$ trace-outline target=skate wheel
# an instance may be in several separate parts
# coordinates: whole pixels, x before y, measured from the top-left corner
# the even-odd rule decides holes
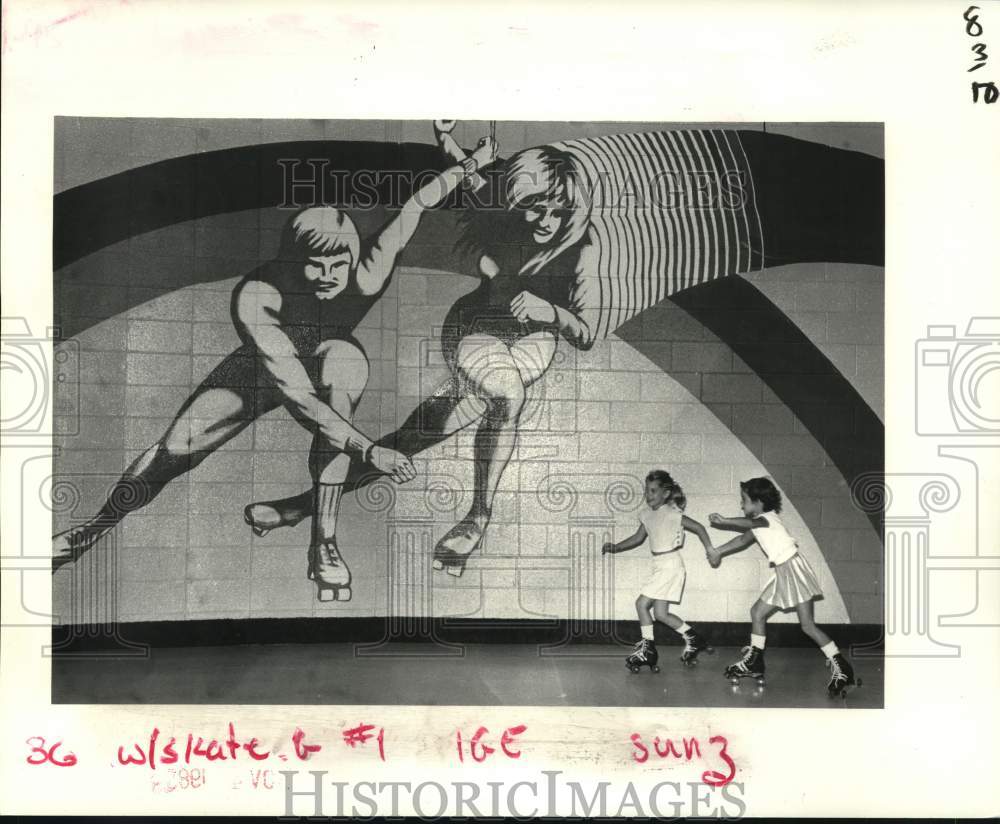
[[[444,565],[442,561],[438,559],[434,559],[432,563],[432,568],[439,571],[444,569]]]
[[[629,671],[634,674],[639,672],[640,668],[636,666],[628,666]]]
[[[655,665],[654,665],[650,667],[652,673],[659,673],[660,671],[660,667]]]
[[[447,573],[452,576],[457,578],[462,576],[465,567],[458,565],[449,565],[446,569]]]
[[[344,602],[351,600],[352,592],[350,587],[319,587],[317,594],[318,600],[325,603],[337,601]]]
[[[762,688],[766,686],[766,683],[764,679],[758,679],[756,680],[757,686]]]
[[[710,655],[714,655],[715,651],[714,647],[708,647],[703,651]]]
[[[736,686],[738,687],[740,683],[740,679],[736,677],[730,677],[729,681],[731,685]]]
[[[856,686],[860,688],[862,685],[862,680],[859,676],[856,681]]]

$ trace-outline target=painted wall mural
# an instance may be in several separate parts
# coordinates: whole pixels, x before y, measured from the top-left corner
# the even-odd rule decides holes
[[[765,538],[743,525],[747,549],[721,561],[711,553],[734,537],[725,530],[743,522],[741,482],[766,476],[783,495],[781,521],[822,591],[815,617],[825,623],[881,623],[881,517],[854,492],[856,480],[883,471],[883,168],[880,126],[869,124],[630,124],[300,121],[158,121],[59,118],[54,212],[55,322],[65,356],[78,359],[79,384],[58,386],[53,487],[54,604],[68,624],[97,621],[111,609],[120,621],[362,616],[573,621],[588,626],[635,616],[635,597],[647,580],[653,537],[629,552],[601,552],[634,534],[650,504],[648,473],[662,468],[677,486],[685,518],[701,526],[684,541],[683,614],[692,621],[741,622],[774,573]]]

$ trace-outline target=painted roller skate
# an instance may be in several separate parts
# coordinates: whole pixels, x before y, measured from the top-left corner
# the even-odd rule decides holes
[[[460,577],[463,573],[468,560],[482,542],[485,526],[481,526],[470,518],[465,518],[453,527],[436,545],[432,565],[435,570],[444,570],[456,577]]]
[[[743,678],[753,678],[759,687],[763,687],[765,683],[765,673],[764,650],[752,646],[742,647],[743,657],[726,668],[725,675],[734,686],[738,686]]]
[[[626,665],[632,673],[638,673],[643,666],[648,666],[651,672],[655,673],[659,673],[660,669],[658,665],[658,653],[656,648],[654,642],[646,639],[641,639],[633,646],[633,652],[626,659]]]
[[[703,652],[710,654],[714,654],[715,650],[707,642],[704,638],[693,631],[683,635],[685,646],[679,659],[689,667],[698,663],[698,655]]]
[[[289,506],[284,501],[269,501],[249,504],[244,508],[244,520],[258,537],[263,537],[272,530],[283,527],[296,525],[306,518],[309,514],[307,510]]]
[[[339,552],[335,538],[329,538],[321,541],[310,550],[312,564],[311,569],[317,588],[318,600],[322,602],[339,601],[349,601],[351,597],[351,573]]]
[[[58,534],[53,537],[52,564],[52,572],[54,573],[63,566],[72,563],[96,544],[98,540],[112,530],[113,526],[106,526],[93,521],[70,529]]]
[[[826,665],[831,669],[831,678],[827,686],[828,696],[833,697],[839,696],[846,697],[848,687],[855,686],[860,687],[862,683],[860,678],[855,679],[855,673],[851,663],[839,652],[827,660]]]

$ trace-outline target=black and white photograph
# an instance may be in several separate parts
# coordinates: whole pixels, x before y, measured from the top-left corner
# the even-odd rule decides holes
[[[53,605],[70,620],[54,630],[53,701],[75,703],[336,703],[881,707],[882,511],[869,494],[883,474],[884,166],[882,124],[664,124],[420,121],[145,120],[66,117],[55,121],[54,323],[79,380],[56,383],[53,491]],[[153,648],[149,658],[74,656],[75,651]]]
[[[14,817],[275,816],[285,821],[401,819],[958,819],[994,816],[1000,638],[1000,322],[996,233],[1000,184],[1000,5],[955,0],[803,2],[363,3],[352,0],[4,0],[0,24],[0,281],[0,815]]]

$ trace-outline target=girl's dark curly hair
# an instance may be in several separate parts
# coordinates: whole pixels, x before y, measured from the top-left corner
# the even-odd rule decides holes
[[[782,498],[781,494],[772,481],[766,477],[750,478],[740,483],[740,488],[751,501],[761,502],[764,512],[772,511],[780,514],[782,506]]]

